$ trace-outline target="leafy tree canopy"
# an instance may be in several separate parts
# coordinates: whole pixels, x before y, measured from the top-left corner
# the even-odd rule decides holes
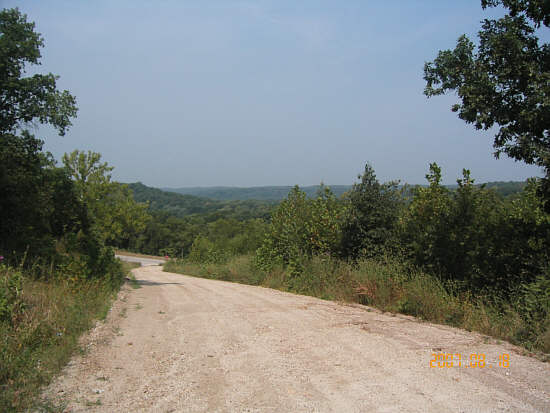
[[[132,192],[127,186],[111,180],[110,172],[114,169],[101,161],[101,155],[92,151],[84,152],[76,150],[69,154],[64,154],[62,159],[69,176],[74,180],[79,197],[85,204],[91,216],[92,221],[100,236],[107,244],[115,244],[126,248],[130,239],[143,231],[150,217],[147,211],[147,204],[139,203],[134,200]]]
[[[0,13],[0,193],[0,250],[9,253],[21,254],[25,249],[31,254],[40,254],[52,249],[54,238],[79,225],[81,213],[68,178],[63,170],[55,170],[53,159],[49,153],[42,152],[43,142],[24,129],[29,123],[51,124],[62,136],[71,124],[70,119],[76,115],[75,98],[66,91],[58,91],[56,87],[57,77],[52,74],[24,77],[27,66],[40,64],[40,49],[43,45],[43,40],[32,22],[27,22],[27,17],[17,9],[2,9]]]
[[[550,24],[550,3],[546,0],[481,0],[482,8],[502,6],[508,11],[501,19],[486,19],[482,22],[477,49],[471,40],[464,35],[460,37],[454,50],[440,51],[435,60],[424,65],[424,77],[426,81],[425,95],[429,97],[443,94],[449,91],[455,91],[461,101],[452,107],[459,117],[479,129],[487,129],[498,126],[494,141],[495,157],[503,153],[514,159],[543,167],[546,171],[546,198],[550,199],[550,92],[550,45],[539,41],[538,34],[543,30],[546,34]]]
[[[56,128],[60,135],[64,135],[67,129],[71,125],[70,118],[75,117],[77,112],[75,97],[65,90],[61,91],[57,90],[56,83],[58,77],[50,73],[24,77],[27,65],[40,65],[41,54],[39,49],[44,46],[43,39],[40,34],[35,32],[35,24],[27,21],[27,17],[16,8],[0,10],[0,134],[12,133],[29,123],[36,122],[43,124],[49,124]]]
[[[355,258],[362,257],[371,257],[383,254],[392,242],[393,231],[402,203],[402,194],[398,189],[398,181],[381,184],[378,180],[373,167],[367,163],[363,175],[359,175],[360,182],[354,184],[348,195],[349,207],[345,223],[343,227],[342,248],[342,256]]]

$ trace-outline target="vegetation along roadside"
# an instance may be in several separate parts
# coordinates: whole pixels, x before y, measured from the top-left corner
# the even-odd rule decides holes
[[[544,201],[538,195],[539,180],[529,180],[522,193],[503,199],[492,189],[477,186],[466,169],[454,192],[441,185],[441,170],[435,162],[427,175],[429,186],[413,188],[411,198],[404,197],[396,182],[381,184],[369,164],[351,191],[343,198],[335,198],[329,188],[322,188],[316,199],[309,199],[297,186],[274,211],[265,234],[246,244],[248,250],[239,253],[231,246],[244,235],[218,231],[196,237],[186,258],[169,261],[163,268],[167,271],[270,287],[323,298],[357,302],[374,306],[386,311],[398,312],[483,333],[521,345],[532,351],[550,352],[550,214],[545,212]]]
[[[432,97],[454,90],[462,103],[452,107],[459,117],[479,129],[498,129],[494,143],[495,152],[541,168],[546,175],[497,192],[489,186],[477,185],[467,169],[452,188],[442,185],[442,169],[435,163],[429,164],[426,186],[400,186],[398,182],[379,183],[372,165],[367,164],[357,183],[338,196],[321,184],[315,196],[296,187],[274,191],[287,194],[285,200],[263,193],[264,200],[240,199],[214,200],[160,191],[141,184],[125,185],[111,179],[113,167],[102,161],[100,153],[78,150],[65,154],[58,165],[52,154],[43,150],[44,142],[34,135],[42,124],[65,136],[77,114],[76,98],[68,91],[57,89],[57,75],[34,73],[40,62],[44,40],[18,8],[0,10],[0,351],[0,411],[22,411],[52,407],[36,401],[39,388],[61,369],[78,346],[79,335],[105,316],[128,271],[114,256],[115,248],[140,253],[176,257],[165,265],[165,270],[268,287],[330,299],[352,301],[476,331],[521,345],[530,351],[550,353],[550,158],[548,108],[550,47],[536,38],[541,29],[550,28],[550,14],[538,2],[482,0],[482,7],[502,6],[506,14],[499,19],[484,21],[478,47],[463,35],[455,50],[441,51],[433,62],[425,65],[426,95]]]
[[[29,131],[39,124],[50,125],[61,135],[65,134],[77,113],[76,100],[68,91],[57,90],[57,76],[50,73],[26,76],[26,70],[40,64],[43,39],[35,30],[35,24],[17,9],[2,9],[0,13],[0,118],[0,224],[0,412],[25,411],[51,407],[37,402],[38,392],[65,364],[78,346],[78,336],[93,325],[95,320],[104,318],[125,277],[125,271],[114,255],[113,243],[123,244],[144,227],[149,217],[145,205],[135,202],[127,187],[111,180],[111,167],[101,161],[101,156],[93,152],[76,151],[63,157],[63,167],[58,167],[51,154],[42,150],[44,143]]]

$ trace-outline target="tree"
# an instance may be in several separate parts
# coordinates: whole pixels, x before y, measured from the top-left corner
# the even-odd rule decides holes
[[[428,187],[416,187],[413,191],[413,199],[400,220],[402,243],[407,246],[414,263],[436,274],[440,274],[447,258],[447,251],[451,252],[448,243],[448,230],[452,207],[452,202],[449,189],[441,184],[442,175],[440,167],[435,163],[431,163],[426,178],[429,183]]]
[[[85,185],[90,183],[99,184],[110,182],[111,176],[110,172],[115,168],[108,166],[107,162],[101,164],[101,154],[89,151],[87,153],[76,150],[69,154],[65,153],[62,158],[63,163],[70,173],[71,177],[80,185]]]
[[[1,135],[0,154],[0,232],[0,252],[19,255],[26,251],[32,255],[52,252],[54,237],[61,236],[64,231],[73,229],[80,222],[81,211],[70,180],[63,169],[55,168],[51,156],[42,152],[42,142],[25,131],[20,137],[10,134]]]
[[[508,11],[501,19],[486,19],[482,22],[477,49],[473,42],[464,35],[460,37],[454,50],[440,51],[436,59],[425,64],[424,75],[426,82],[425,95],[429,97],[443,94],[449,91],[455,91],[462,102],[454,105],[452,109],[462,119],[480,129],[488,130],[497,124],[498,128],[494,141],[495,154],[497,158],[504,153],[516,160],[540,166],[545,169],[546,176],[542,191],[546,202],[546,207],[550,208],[550,44],[539,42],[538,32],[546,32],[550,25],[550,3],[546,0],[481,0],[482,8],[502,6]]]
[[[74,204],[68,177],[54,169],[54,163],[50,154],[41,152],[43,143],[24,128],[33,123],[48,124],[56,128],[60,135],[64,135],[77,111],[74,98],[67,91],[59,92],[56,87],[57,77],[51,74],[23,77],[25,70],[29,65],[39,65],[43,40],[34,30],[34,23],[28,22],[18,9],[2,9],[0,13],[0,214],[0,250],[10,254],[20,254],[27,249],[30,254],[36,254],[52,248],[53,236],[74,224],[74,217],[70,217],[69,206]]]
[[[322,185],[315,199],[307,199],[306,194],[296,185],[289,193],[287,199],[283,200],[273,212],[271,222],[262,245],[257,252],[258,262],[263,269],[268,269],[278,263],[291,266],[290,274],[298,274],[302,259],[318,255],[327,256],[336,254],[340,243],[341,227],[346,206],[333,195],[329,188]]]
[[[114,168],[105,163],[101,163],[101,155],[92,151],[84,152],[76,150],[69,154],[64,154],[62,159],[69,176],[74,180],[79,197],[88,209],[92,223],[103,241],[110,245],[127,248],[131,239],[144,230],[150,217],[147,211],[147,204],[137,203],[134,199],[131,191],[127,186],[111,180],[111,172]]]
[[[411,261],[428,272],[452,283],[454,287],[477,294],[490,292],[494,296],[508,299],[524,285],[532,283],[549,272],[550,244],[550,215],[543,211],[540,197],[535,196],[539,182],[530,179],[523,192],[511,198],[503,199],[493,190],[481,185],[475,185],[469,170],[464,169],[462,178],[457,179],[458,188],[451,190],[441,185],[441,169],[433,162],[426,177],[429,183],[428,187],[416,187],[410,204],[400,217],[399,226],[402,244],[407,248]]]
[[[34,31],[35,26],[34,22],[27,22],[27,17],[16,8],[0,10],[0,134],[15,133],[27,124],[35,121],[55,127],[60,135],[64,135],[67,129],[71,124],[70,119],[76,116],[77,111],[75,98],[67,91],[57,91],[56,82],[59,77],[50,73],[46,74],[38,74],[28,77],[22,77],[28,65],[39,65],[41,56],[40,49],[43,45],[43,39],[40,34]]]
[[[342,229],[342,256],[355,259],[359,257],[372,257],[384,253],[394,235],[394,229],[401,206],[401,197],[397,187],[399,182],[392,182],[380,184],[371,165],[366,164],[363,175],[358,175],[359,183],[355,183],[348,196],[349,200],[349,207],[347,217]]]

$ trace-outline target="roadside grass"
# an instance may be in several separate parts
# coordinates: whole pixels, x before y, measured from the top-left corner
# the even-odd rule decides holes
[[[116,249],[115,254],[119,255],[123,255],[141,258],[161,259],[163,260],[167,259],[164,256],[150,255],[132,252],[127,251],[123,250],[117,250]]]
[[[21,411],[63,411],[63,407],[55,405],[49,400],[38,400],[41,387],[48,384],[51,380],[66,364],[74,352],[79,350],[79,336],[93,326],[96,320],[105,318],[117,293],[119,283],[97,280],[93,281],[71,280],[59,276],[43,281],[25,275],[21,270],[0,265],[0,298],[11,292],[15,294],[3,303],[14,303],[0,320],[0,412]],[[17,288],[13,288],[13,280],[18,280]],[[123,278],[121,272],[114,277]]]
[[[137,289],[141,288],[141,286],[131,271],[132,269],[141,267],[141,264],[136,262],[131,262],[121,261],[123,269],[127,275],[128,280],[129,284],[133,289]]]
[[[268,272],[260,271],[254,264],[254,257],[250,255],[234,257],[225,264],[197,264],[182,260],[171,260],[164,265],[164,271],[267,287],[326,299],[364,304],[387,312],[407,314],[431,322],[449,325],[480,333],[525,347],[528,351],[538,351],[539,359],[548,360],[550,351],[550,321],[548,317],[537,324],[527,326],[525,321],[510,303],[495,302],[491,297],[475,297],[467,293],[453,292],[453,288],[445,284],[435,277],[418,270],[414,270],[394,258],[364,260],[353,264],[329,258],[315,257],[302,263],[303,269],[300,275],[292,275],[279,266]],[[527,337],[525,332],[528,327],[530,333]]]
[[[95,400],[97,401],[92,401],[86,400],[85,404],[87,407],[100,406],[102,405],[102,403],[100,399]]]
[[[233,258],[226,264],[200,264],[182,260],[171,260],[164,264],[163,269],[165,271],[198,276],[204,278],[228,281],[252,285],[263,285],[265,278],[264,274],[256,270],[253,264],[253,256],[238,256]],[[277,288],[275,285],[271,287]]]
[[[133,269],[141,267],[141,263],[137,262],[135,262],[121,261],[124,271],[128,273]]]

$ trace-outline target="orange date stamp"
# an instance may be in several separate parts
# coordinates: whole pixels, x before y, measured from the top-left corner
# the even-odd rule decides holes
[[[510,354],[506,353],[500,354],[497,359],[498,364],[492,364],[487,361],[485,353],[472,353],[468,355],[459,353],[431,353],[430,368],[477,368],[481,369],[484,368],[491,368],[493,367],[510,368]]]

